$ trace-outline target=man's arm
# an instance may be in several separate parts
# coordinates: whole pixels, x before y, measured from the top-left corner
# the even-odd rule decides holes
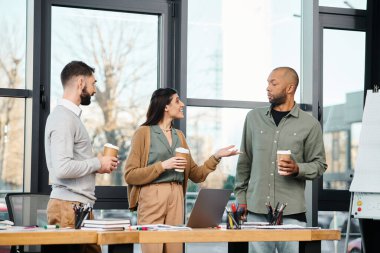
[[[246,197],[246,193],[248,186],[249,181],[251,172],[252,160],[252,130],[248,122],[248,114],[245,120],[242,136],[241,145],[240,151],[242,152],[239,157],[236,170],[235,185],[234,191],[238,204],[247,204]]]
[[[323,135],[319,122],[316,122],[312,128],[309,134],[306,139],[304,147],[304,155],[305,163],[298,163],[298,175],[295,177],[303,179],[310,180],[320,177],[327,169],[323,139]]]

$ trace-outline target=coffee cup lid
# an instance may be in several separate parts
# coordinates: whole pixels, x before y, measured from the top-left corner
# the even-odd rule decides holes
[[[277,150],[277,154],[286,154],[290,155],[291,154],[291,150]]]
[[[116,146],[112,144],[108,143],[104,144],[104,147],[112,148],[118,150],[119,150],[119,147]]]
[[[174,150],[179,153],[182,153],[189,154],[189,150],[181,147],[177,148]]]

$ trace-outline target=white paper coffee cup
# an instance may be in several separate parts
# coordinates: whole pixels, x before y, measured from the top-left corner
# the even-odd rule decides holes
[[[175,149],[176,155],[174,156],[178,157],[182,157],[186,159],[187,159],[190,152],[188,151],[190,150],[180,147]],[[175,169],[175,171],[180,172],[184,172],[184,170],[180,169]]]
[[[290,159],[291,159],[291,150],[277,150],[277,164],[278,164],[281,158]],[[279,170],[279,167],[278,170],[279,175],[287,175],[287,173]]]
[[[117,157],[119,151],[119,147],[116,146],[112,144],[108,143],[104,144],[104,149],[103,154],[104,156],[108,156]]]

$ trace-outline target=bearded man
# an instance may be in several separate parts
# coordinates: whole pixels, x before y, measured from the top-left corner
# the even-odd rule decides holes
[[[294,100],[295,93],[298,85],[299,79],[295,70],[289,67],[280,67],[273,70],[268,77],[267,95],[271,106],[263,108],[255,108],[247,114],[244,126],[240,151],[243,153],[239,156],[236,172],[235,195],[238,202],[238,208],[249,221],[262,222],[267,222],[268,207],[271,203],[274,209],[277,203],[288,205],[283,211],[283,224],[297,224],[306,227],[306,219],[305,190],[306,180],[312,180],[321,176],[327,168],[322,132],[320,124],[317,120],[307,113],[301,110]],[[250,252],[275,253],[277,248],[277,253],[298,252],[298,242],[259,242],[250,244]],[[277,160],[277,150],[290,150],[291,156]]]
[[[111,172],[117,169],[118,161],[116,157],[98,155],[94,156],[90,137],[80,118],[82,110],[79,105],[88,106],[91,102],[91,98],[96,92],[94,72],[95,70],[83,62],[79,61],[72,61],[65,66],[61,73],[61,80],[64,92],[63,97],[58,104],[50,114],[47,120],[45,130],[45,152],[47,165],[49,172],[49,178],[52,188],[47,209],[48,224],[58,225],[62,227],[75,227],[75,214],[72,206],[93,206],[96,200],[95,193],[95,177],[96,173],[102,174]],[[100,246],[94,245],[62,246],[55,248],[53,252],[100,252]],[[81,247],[79,249],[72,247]]]

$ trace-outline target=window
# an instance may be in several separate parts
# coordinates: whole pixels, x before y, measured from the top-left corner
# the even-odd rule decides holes
[[[1,29],[0,40],[0,88],[23,89],[25,88],[25,65],[26,43],[26,0],[16,0],[14,1],[0,1],[0,25]]]
[[[347,1],[339,0],[319,0],[319,4],[320,6],[333,7],[344,8],[355,9],[359,9],[366,10],[367,6],[367,1],[365,0],[351,0]]]
[[[328,169],[324,175],[320,187],[318,202],[318,223],[327,225],[326,221],[330,221],[330,227],[336,227],[342,230],[342,240],[333,246],[336,250],[342,251],[344,243],[350,199],[348,190],[351,182],[350,174],[354,172],[360,134],[363,109],[364,92],[366,88],[365,79],[365,52],[367,23],[366,11],[360,10],[351,10],[339,8],[324,8],[320,7],[320,22],[321,50],[320,55],[322,68],[320,75],[322,79],[323,123],[324,137]],[[351,231],[355,233],[355,224],[352,224]],[[353,3],[357,1],[346,1]]]
[[[267,78],[273,68],[281,66],[292,66],[299,74],[300,68],[300,33],[301,23],[300,19],[301,7],[301,1],[256,1],[244,0],[237,3],[226,0],[203,1],[199,0],[191,0],[189,4],[188,27],[188,55],[187,94],[189,98],[216,99],[241,100],[267,102],[266,92]],[[297,95],[297,101],[299,101],[299,95]]]
[[[324,175],[324,188],[329,189],[348,190],[351,180],[350,174],[353,174],[355,160],[353,159],[357,156],[358,138],[360,135],[360,123],[362,119],[363,108],[364,70],[365,48],[365,33],[358,31],[350,31],[331,29],[323,29],[323,36],[323,121],[324,137],[328,169]]]
[[[95,68],[97,91],[90,106],[82,107],[82,114],[81,118],[85,125],[93,142],[94,153],[102,152],[104,143],[112,143],[120,148],[119,155],[120,165],[117,171],[111,174],[97,175],[97,185],[124,185],[123,171],[133,133],[144,120],[151,94],[158,87],[159,39],[158,29],[159,25],[159,16],[142,14],[74,8],[53,6],[52,11],[51,87],[51,107],[52,111],[63,92],[60,80],[60,72],[67,63],[73,60],[80,60]]]
[[[13,1],[0,1],[0,30],[2,31],[0,35],[0,193],[4,193],[12,191],[22,191],[24,188],[24,148],[25,112],[26,98],[30,95],[26,89],[26,16],[27,2],[24,0],[17,0]]]
[[[241,138],[245,117],[249,110],[245,109],[219,108],[191,107],[187,107],[187,140],[190,147],[193,159],[198,164],[202,164],[213,154],[218,150],[216,149],[232,145],[236,145],[237,148],[240,148]],[[204,183],[201,184],[202,187],[211,188],[218,188],[233,189],[236,165],[238,157],[224,158],[218,166],[217,170],[209,175]],[[189,192],[198,191],[198,187],[190,181],[189,184]]]

